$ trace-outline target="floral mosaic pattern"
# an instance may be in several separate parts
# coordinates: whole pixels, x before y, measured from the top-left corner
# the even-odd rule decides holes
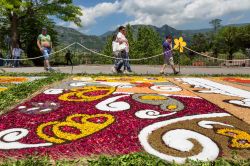
[[[228,82],[237,84],[246,86],[250,87],[250,79],[244,78],[232,78],[228,77],[230,78],[224,78],[221,80]]]
[[[6,85],[9,84],[18,84],[26,82],[34,81],[34,80],[46,78],[47,77],[20,77],[4,76],[0,76],[0,84],[5,86],[1,87],[0,88],[0,92],[8,89]]]
[[[249,89],[248,91],[246,87],[238,88],[241,86],[232,86],[232,84],[228,85],[224,82],[216,82],[216,80],[210,79],[212,80],[200,78],[179,78],[175,80],[181,83],[181,85],[180,86],[185,89],[189,90],[211,102],[221,107],[221,108],[225,108],[228,112],[242,119],[248,123],[250,123],[250,91]]]
[[[63,82],[52,89],[48,89],[26,102],[21,104],[8,113],[0,116],[0,157],[8,156],[19,157],[36,153],[42,155],[49,155],[54,158],[68,158],[97,154],[124,154],[142,151],[146,151],[165,160],[183,163],[187,158],[203,160],[213,160],[222,155],[230,157],[231,150],[234,150],[243,157],[250,155],[249,148],[249,134],[247,130],[249,125],[232,116],[224,111],[224,110],[191,92],[180,87],[174,82],[162,77],[98,77],[94,78],[86,77],[77,77],[67,82]]]

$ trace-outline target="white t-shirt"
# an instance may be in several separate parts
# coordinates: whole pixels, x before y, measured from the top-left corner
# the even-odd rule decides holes
[[[120,43],[120,47],[121,49],[119,50],[124,49],[125,49],[126,52],[129,52],[129,46],[127,38],[120,32],[117,34],[117,39],[116,40],[119,44],[119,40],[127,41],[122,43],[121,45]]]
[[[13,51],[13,56],[16,57],[20,57],[20,56],[23,51],[22,49],[18,48],[14,48]]]
[[[113,41],[112,44],[112,51],[114,52],[119,51],[119,43],[115,41]]]

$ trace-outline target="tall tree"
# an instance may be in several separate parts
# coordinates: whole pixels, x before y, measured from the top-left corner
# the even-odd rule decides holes
[[[210,21],[209,24],[211,24],[213,27],[215,33],[221,26],[221,24],[222,20],[220,19],[214,19]]]
[[[218,32],[217,37],[217,42],[222,46],[221,49],[226,52],[228,53],[228,59],[231,60],[233,59],[233,54],[240,49],[240,37],[239,32],[237,27],[224,27]]]
[[[152,56],[161,52],[162,52],[162,41],[158,33],[151,28],[149,27],[140,27],[138,30],[138,32],[136,44],[136,50],[135,55],[136,53],[137,58],[144,58]],[[149,62],[153,63],[157,63],[157,59],[154,59]]]
[[[239,28],[240,44],[241,45],[243,49],[250,48],[250,25],[247,25]]]
[[[128,25],[126,27],[127,32],[126,36],[129,42],[130,48],[130,58],[136,59],[141,58],[145,58],[162,52],[162,41],[159,35],[156,31],[149,27],[145,26],[140,27],[137,34],[134,33],[132,26]],[[112,36],[109,36],[103,51],[106,55],[111,55],[112,53]],[[150,59],[150,64],[158,64],[159,60],[160,59]],[[135,63],[144,64],[145,61],[135,61],[137,62],[132,62]]]
[[[203,52],[208,51],[209,45],[208,41],[208,37],[205,34],[199,33],[197,34],[196,34],[192,37],[191,44],[191,48],[199,52]]]
[[[0,48],[3,48],[7,50],[9,45],[9,41],[10,41],[8,34],[9,34],[9,26],[10,26],[7,19],[3,18],[0,18]]]
[[[21,21],[27,17],[46,16],[55,16],[65,21],[70,21],[75,23],[75,24],[80,26],[81,21],[80,20],[79,16],[82,15],[81,9],[78,7],[73,5],[73,0],[1,0],[0,3],[1,8],[0,9],[0,16],[7,18],[9,20],[10,26],[11,35],[12,47],[16,47],[19,41],[18,42],[19,38],[18,28],[20,24]]]
[[[211,33],[210,34],[210,45],[211,49],[213,52],[214,57],[217,58],[218,56],[219,50],[218,45],[220,44],[216,41],[218,41],[216,38],[216,34],[218,31],[218,30],[221,26],[221,24],[222,20],[220,19],[214,19],[210,21],[209,24],[211,24],[213,28],[214,31]]]
[[[19,43],[22,48],[26,52],[28,57],[36,57],[41,56],[41,53],[36,44],[38,34],[41,33],[41,27],[47,26],[46,27],[48,30],[48,32],[52,38],[53,46],[56,46],[57,44],[57,33],[55,30],[55,23],[53,22],[45,16],[41,16],[39,17],[27,17],[20,22],[20,26],[18,28],[19,34],[20,32],[19,39]],[[43,65],[43,61],[41,57],[40,59],[36,59],[32,60],[35,65]]]
[[[130,24],[126,25],[127,36],[126,34],[129,44],[130,51],[129,49],[130,52],[130,55],[134,55],[135,51],[135,45],[134,34],[132,28]]]

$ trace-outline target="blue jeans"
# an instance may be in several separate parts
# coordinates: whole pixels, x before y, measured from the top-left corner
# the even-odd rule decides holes
[[[119,71],[124,64],[124,70],[132,71],[131,70],[129,62],[129,53],[124,51],[122,51],[121,53],[121,57],[124,59],[118,61],[117,66],[117,71],[118,69]]]
[[[43,56],[45,60],[48,60],[51,52],[51,48],[43,47]]]
[[[122,65],[123,65],[123,59],[121,59],[122,57],[121,56],[121,52],[120,52],[116,51],[118,52],[113,52],[113,56],[115,57],[114,63],[114,67],[118,70],[120,70]]]
[[[123,61],[124,61],[124,70],[126,70],[130,71],[131,70],[129,60],[129,53],[127,52],[125,52],[125,57]]]
[[[19,61],[20,57],[14,57],[14,67],[19,67],[20,66],[20,62]]]

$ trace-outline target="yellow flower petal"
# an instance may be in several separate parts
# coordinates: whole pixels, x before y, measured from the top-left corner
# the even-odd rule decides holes
[[[175,45],[174,48],[176,50],[180,49],[179,48],[179,45]]]
[[[182,42],[181,45],[182,47],[186,47],[187,45],[187,43],[186,42]]]
[[[179,45],[180,43],[178,39],[176,39],[174,40],[175,46],[179,47]]]
[[[184,41],[182,37],[180,37],[179,40],[180,44],[181,43]]]
[[[180,52],[183,53],[184,51],[183,47],[180,47]]]
[[[182,53],[184,50],[183,46],[184,47],[186,47],[187,43],[184,41],[183,37],[178,38],[180,39],[176,39],[174,40],[175,44],[174,49],[177,50],[178,50]]]

